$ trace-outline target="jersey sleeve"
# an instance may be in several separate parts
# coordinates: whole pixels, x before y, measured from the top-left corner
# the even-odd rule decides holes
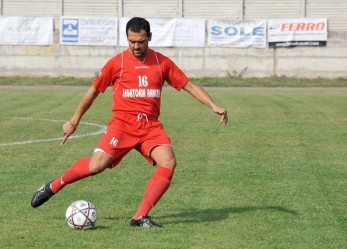
[[[166,58],[164,59],[165,69],[165,79],[168,83],[170,85],[179,91],[186,85],[189,80],[187,76],[185,74],[173,61],[168,58]]]
[[[103,67],[100,72],[98,77],[97,77],[93,83],[94,88],[103,93],[106,91],[107,87],[113,84],[116,79],[117,74],[116,63],[116,58],[118,57],[112,57]]]

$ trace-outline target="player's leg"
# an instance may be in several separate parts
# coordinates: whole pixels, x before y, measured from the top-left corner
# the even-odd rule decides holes
[[[132,148],[118,148],[118,138],[122,137],[122,130],[115,124],[110,122],[107,130],[101,138],[91,158],[83,158],[79,160],[66,170],[63,175],[46,184],[36,191],[32,199],[31,205],[34,207],[40,206],[48,200],[65,186],[89,176],[97,174],[103,171],[108,167],[115,167],[130,150]]]
[[[147,216],[150,211],[157,203],[165,193],[169,187],[173,176],[176,165],[176,160],[174,152],[170,144],[157,146],[151,150],[151,157],[158,166],[156,170],[153,174],[148,183],[141,203],[139,208],[137,212],[131,221],[131,225],[140,225],[144,226],[146,224],[139,224],[145,222],[149,223],[149,226],[157,227],[161,227],[161,225],[156,224]]]
[[[93,175],[103,172],[106,168],[111,167],[113,161],[112,157],[101,151],[96,151],[98,152],[94,152],[92,158],[83,158],[74,163],[70,168],[66,170],[62,176],[57,178],[51,182],[51,188],[54,193],[56,193],[62,189],[66,185],[70,184],[87,177]]]
[[[36,191],[32,199],[31,203],[32,207],[37,207],[41,205],[50,199],[53,195],[59,191],[65,186],[87,177],[93,175],[97,174],[103,171],[108,167],[111,167],[113,160],[113,158],[103,152],[95,152],[91,158],[83,158],[74,163],[71,167],[66,170],[63,175],[46,184]]]

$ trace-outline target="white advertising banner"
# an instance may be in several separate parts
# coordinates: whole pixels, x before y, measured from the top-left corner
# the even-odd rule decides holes
[[[53,17],[30,17],[8,16],[2,16],[0,19],[0,45],[51,45],[53,42]]]
[[[205,20],[198,18],[193,19],[183,18],[148,18],[151,28],[152,35],[152,39],[150,42],[150,47],[204,47],[205,43]],[[120,46],[128,46],[127,38],[126,33],[126,25],[130,18],[121,18],[119,21],[119,40]]]
[[[60,44],[79,45],[94,45],[117,46],[117,18],[107,17],[71,17],[64,16],[61,17],[60,34]]]
[[[266,44],[266,20],[250,20],[238,21],[224,20],[210,19],[208,22],[208,46],[219,46],[245,48],[249,47],[260,48],[265,48]]]
[[[269,47],[283,47],[306,46],[326,46],[327,42],[327,18],[299,18],[297,19],[272,19],[268,20],[268,37]]]

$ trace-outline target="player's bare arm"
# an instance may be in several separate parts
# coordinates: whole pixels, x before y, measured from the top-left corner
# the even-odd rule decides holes
[[[99,92],[92,85],[84,95],[80,101],[79,105],[78,105],[74,114],[70,120],[66,122],[63,126],[63,132],[64,136],[62,140],[61,145],[63,145],[66,141],[68,137],[74,133],[77,128],[80,121],[84,114],[90,107],[97,96],[98,96]]]
[[[228,121],[228,119],[227,110],[223,108],[216,105],[210,96],[204,89],[197,85],[192,83],[193,82],[188,81],[188,82],[184,87],[183,89],[189,93],[195,98],[213,110],[213,111],[221,116],[219,123],[222,124],[226,125]]]

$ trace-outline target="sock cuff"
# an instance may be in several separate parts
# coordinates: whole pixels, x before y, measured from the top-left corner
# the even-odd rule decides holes
[[[84,169],[85,174],[89,176],[91,174],[90,172],[89,165],[91,158],[87,157],[83,158],[81,158],[80,161],[82,165],[83,163]]]
[[[168,178],[171,180],[173,176],[174,172],[174,170],[163,166],[158,166],[158,170],[157,168],[156,174],[157,174],[163,177]]]

